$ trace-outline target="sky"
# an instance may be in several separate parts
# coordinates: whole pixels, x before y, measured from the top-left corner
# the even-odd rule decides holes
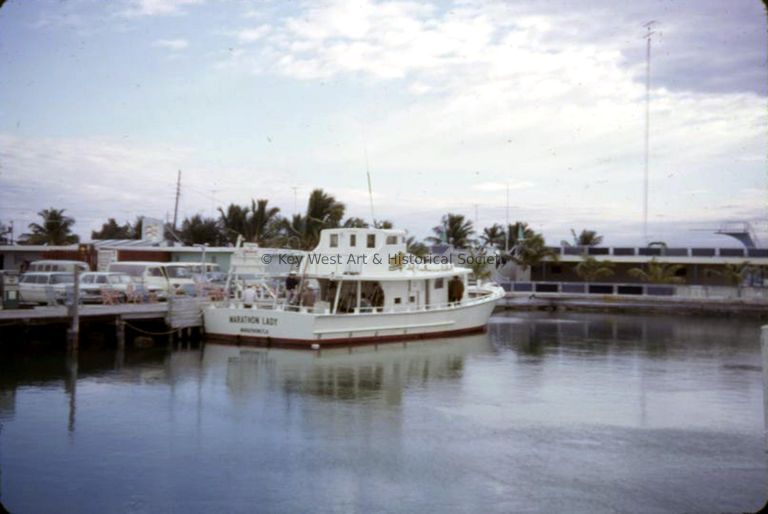
[[[178,169],[182,174],[179,216],[216,215],[216,207],[266,197],[286,215],[304,210],[309,191],[320,187],[347,205],[347,215],[372,219],[365,170],[370,170],[375,218],[389,220],[421,239],[445,212],[461,213],[481,227],[522,219],[543,233],[551,245],[570,238],[570,229],[596,229],[609,245],[642,244],[646,56],[645,23],[654,19],[651,62],[648,238],[674,245],[738,245],[713,231],[727,220],[752,221],[768,240],[766,12],[761,0],[651,0],[640,2],[546,0],[427,2],[396,1],[96,0],[7,0],[0,10],[0,223],[13,221],[17,237],[43,208],[62,208],[77,221],[74,230],[85,239],[110,216],[122,223],[141,215],[172,218]]]

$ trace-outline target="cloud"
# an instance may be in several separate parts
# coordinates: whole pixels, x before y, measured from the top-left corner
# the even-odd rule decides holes
[[[153,42],[153,46],[164,48],[174,51],[180,51],[186,49],[189,45],[188,40],[184,39],[160,39]]]
[[[201,4],[204,0],[131,0],[127,9],[123,10],[121,14],[125,16],[150,16],[180,14],[188,6]]]
[[[239,43],[251,43],[259,40],[269,33],[270,29],[270,26],[265,24],[257,27],[250,28],[246,28],[236,31],[234,34],[237,39]]]

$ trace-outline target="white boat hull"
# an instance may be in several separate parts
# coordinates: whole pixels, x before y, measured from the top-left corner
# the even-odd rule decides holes
[[[206,334],[213,339],[260,343],[272,346],[301,346],[375,343],[400,340],[450,336],[483,331],[501,293],[495,291],[491,294],[456,306],[424,310],[350,314],[321,314],[269,308],[251,308],[235,305],[218,306],[212,305],[204,310],[204,319]]]

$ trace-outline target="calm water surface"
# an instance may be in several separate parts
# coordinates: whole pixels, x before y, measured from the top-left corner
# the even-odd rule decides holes
[[[768,475],[763,447],[762,381],[758,323],[749,321],[577,314],[515,314],[494,317],[487,334],[457,339],[309,353],[206,344],[203,349],[129,349],[122,357],[109,348],[82,350],[78,362],[44,351],[0,353],[0,502],[13,513],[66,512],[736,512],[757,510],[765,503]]]

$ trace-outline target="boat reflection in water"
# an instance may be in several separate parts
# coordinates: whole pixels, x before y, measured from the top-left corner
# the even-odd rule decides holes
[[[205,345],[202,359],[203,367],[213,380],[218,380],[215,374],[223,373],[228,391],[234,396],[247,395],[256,390],[272,390],[280,388],[289,393],[307,394],[328,399],[374,401],[380,401],[388,405],[400,405],[404,388],[435,386],[441,381],[462,378],[467,356],[491,351],[492,347],[488,333],[461,337],[380,345],[355,346],[350,348],[333,348],[310,352],[285,349],[273,349],[234,346],[211,343]]]

